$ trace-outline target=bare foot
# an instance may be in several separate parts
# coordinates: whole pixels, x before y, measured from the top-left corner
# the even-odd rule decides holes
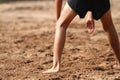
[[[59,68],[52,68],[48,70],[43,72],[44,73],[55,73],[60,71]]]

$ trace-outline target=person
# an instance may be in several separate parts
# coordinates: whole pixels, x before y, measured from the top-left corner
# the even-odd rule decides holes
[[[117,65],[119,68],[120,60],[120,49],[118,36],[113,23],[112,16],[111,18],[110,1],[108,0],[68,0],[65,5],[61,13],[62,1],[63,0],[54,0],[57,2],[55,3],[56,5],[57,20],[56,27],[55,36],[53,52],[54,53],[53,60],[53,65],[51,69],[47,69],[49,70],[42,72],[45,73],[51,73],[58,72],[60,71],[60,67],[61,57],[62,51],[64,47],[66,35],[66,31],[70,23],[74,18],[77,14],[78,16],[79,14],[80,18],[84,18],[85,16],[86,15],[87,15],[86,26],[88,28],[88,32],[91,33],[93,32],[95,28],[94,26],[95,24],[94,25],[94,20],[96,20],[100,19],[102,23],[104,31],[107,33],[108,39],[114,52],[116,56],[117,61],[118,61]]]

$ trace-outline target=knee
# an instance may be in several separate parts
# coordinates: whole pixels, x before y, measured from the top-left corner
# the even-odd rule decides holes
[[[56,24],[56,29],[61,28],[67,29],[67,28],[69,24],[65,21],[59,19]]]

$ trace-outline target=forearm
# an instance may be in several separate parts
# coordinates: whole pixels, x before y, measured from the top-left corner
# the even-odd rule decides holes
[[[62,0],[55,0],[56,8],[56,13],[57,21],[59,19],[61,12],[62,4]]]

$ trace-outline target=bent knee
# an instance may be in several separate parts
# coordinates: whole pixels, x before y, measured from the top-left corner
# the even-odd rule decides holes
[[[56,24],[56,28],[61,28],[59,27],[66,28],[67,28],[69,24],[67,21],[59,20],[58,20]]]

